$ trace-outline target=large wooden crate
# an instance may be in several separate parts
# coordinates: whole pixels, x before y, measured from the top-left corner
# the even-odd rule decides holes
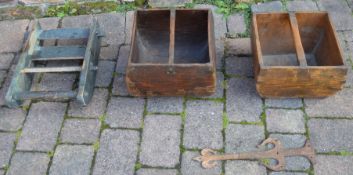
[[[341,89],[345,82],[347,69],[344,65],[342,53],[336,34],[328,13],[324,12],[298,12],[296,13],[259,13],[253,15],[252,24],[252,44],[254,56],[254,69],[256,81],[256,87],[259,94],[263,97],[324,97],[332,95]]]
[[[215,50],[213,24],[212,12],[209,10],[182,9],[184,10],[139,10],[135,12],[132,39],[132,44],[126,74],[126,81],[128,89],[131,95],[138,96],[171,96],[194,95],[202,96],[214,94],[216,84],[215,55]]]

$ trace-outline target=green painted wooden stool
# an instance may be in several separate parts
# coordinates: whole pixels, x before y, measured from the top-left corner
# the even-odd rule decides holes
[[[92,97],[93,93],[97,70],[101,39],[103,35],[99,28],[98,19],[94,19],[90,28],[64,28],[49,30],[42,30],[38,21],[36,22],[34,30],[30,34],[17,65],[9,88],[5,97],[7,106],[12,107],[16,107],[21,106],[24,100],[62,100],[75,99],[83,105],[87,105]],[[62,91],[31,91],[32,81],[35,73],[66,73],[69,72],[80,72],[78,90]],[[67,60],[82,60],[82,66],[49,67],[35,67],[33,63],[41,61],[64,61]],[[72,45],[60,46],[43,46],[43,42],[46,40],[75,40],[78,39],[83,39],[87,40],[87,45],[83,46]]]

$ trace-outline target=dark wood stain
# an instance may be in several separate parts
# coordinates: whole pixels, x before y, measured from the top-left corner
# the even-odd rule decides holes
[[[216,83],[215,58],[215,50],[212,11],[208,10],[193,10],[189,9],[177,10],[161,10],[153,9],[151,10],[139,10],[135,12],[131,49],[126,74],[126,80],[128,89],[131,95],[138,96],[172,96],[195,95],[201,96],[214,94]]]

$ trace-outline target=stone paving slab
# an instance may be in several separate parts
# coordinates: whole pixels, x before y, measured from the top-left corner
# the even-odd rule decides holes
[[[348,151],[353,152],[353,120],[341,120],[319,119],[311,119],[308,123],[309,130],[310,132],[310,136],[311,142],[314,148],[319,152],[331,152]]]
[[[177,175],[178,173],[179,172],[173,169],[160,169],[144,168],[139,170],[138,170],[136,174],[139,175]]]
[[[150,113],[181,113],[183,109],[183,101],[184,101],[182,97],[152,97],[147,100],[147,111]]]
[[[303,107],[302,99],[295,98],[291,98],[289,99],[265,99],[265,104],[267,107],[282,108],[299,108]]]
[[[236,37],[238,34],[242,34],[246,32],[246,27],[244,14],[242,13],[238,13],[231,15],[227,18],[228,34],[230,36]]]
[[[7,54],[0,54],[0,69],[5,70],[9,69],[11,66],[12,62],[14,58],[14,54],[10,53],[5,53]]]
[[[16,131],[21,128],[26,116],[26,112],[21,109],[12,109],[4,107],[0,107],[0,130],[3,131]]]
[[[220,149],[223,147],[222,124],[223,120],[222,119],[223,108],[223,104],[218,102],[207,101],[201,100],[196,100],[192,101],[188,101],[186,104],[187,108],[186,109],[186,119],[184,129],[183,144],[185,148],[193,149],[196,148],[200,149],[207,148],[216,149]]]
[[[4,82],[7,75],[6,71],[4,71],[0,70],[0,87],[1,87],[3,82]]]
[[[123,43],[127,44],[131,44],[132,31],[134,18],[134,11],[128,11],[125,16],[125,42]]]
[[[335,26],[336,30],[352,30],[353,28],[353,23],[347,21],[353,21],[352,13],[347,3],[347,1],[341,0],[336,1],[328,0],[321,0],[319,1],[325,11],[326,9],[330,14],[331,19]]]
[[[279,1],[278,0],[271,2],[261,3],[255,4],[251,6],[251,9],[253,13],[270,12],[278,12],[283,10],[282,7],[282,3]]]
[[[179,116],[153,115],[145,117],[144,124],[144,128],[142,136],[141,150],[140,157],[140,162],[144,165],[155,167],[165,167],[172,168],[179,164],[180,149],[180,141],[181,117]],[[160,124],[163,123],[163,125]]]
[[[252,63],[253,65],[253,59],[250,57],[228,57],[224,60],[226,60],[226,73],[229,75],[237,75],[241,76],[252,77],[254,76]]]
[[[183,175],[217,175],[221,174],[222,168],[221,169],[221,164],[217,164],[216,167],[209,169],[205,169],[201,167],[199,162],[198,162],[191,159],[193,158],[200,155],[200,153],[196,152],[186,151],[186,152],[182,154],[181,173]]]
[[[127,130],[112,130],[108,129],[103,131],[100,141],[100,147],[97,153],[95,164],[93,171],[93,175],[111,174],[115,174],[134,175],[134,167],[136,160],[138,150],[139,134],[137,131]]]
[[[167,1],[153,0],[149,0],[148,3],[153,7],[169,7],[178,6],[182,6],[186,3],[192,3],[192,0],[171,0]]]
[[[314,1],[308,0],[295,0],[293,1],[288,1],[287,3],[287,7],[288,11],[313,11],[318,10],[318,6],[317,5]]]
[[[86,175],[90,174],[91,163],[93,158],[94,151],[92,146],[80,145],[59,145],[56,149],[51,166],[49,172],[50,175],[61,175],[65,174],[80,175]]]
[[[87,144],[93,144],[98,138],[101,125],[99,120],[95,119],[65,119],[63,127],[61,131],[61,142],[66,143]]]
[[[15,66],[11,66],[10,70],[9,71],[5,80],[0,89],[0,106],[5,105],[5,96],[9,87],[11,82],[11,78],[13,74],[13,72],[15,68]]]
[[[353,118],[353,102],[352,104],[353,89],[345,88],[337,93],[336,95],[321,99],[306,99],[304,100],[306,107],[306,113],[307,113],[309,117],[331,117],[335,118],[336,117]]]
[[[128,60],[130,52],[130,47],[132,46],[128,45],[125,45],[120,47],[119,54],[116,67],[116,72],[121,74],[125,74],[126,73],[126,69],[128,62]]]
[[[5,52],[16,52],[20,50],[22,48],[23,44],[24,35],[28,26],[29,22],[29,20],[17,20],[15,21],[0,21],[0,39],[1,37],[0,44],[0,53]]]
[[[227,101],[226,105],[228,117],[230,121],[239,122],[243,121],[252,122],[260,122],[260,116],[262,112],[262,100],[258,95],[256,91],[255,85],[255,81],[252,79],[247,79],[233,78],[228,81],[227,91],[226,93]]]
[[[266,168],[258,163],[257,161],[248,161],[238,160],[236,161],[226,161],[225,168],[225,175],[245,175],[243,174],[250,175],[267,175],[266,170]]]
[[[40,83],[36,84],[34,82],[33,87],[34,89],[40,91],[68,91],[73,89],[73,86],[77,77],[78,77],[78,74],[74,73],[44,73],[44,74],[41,80],[40,79]]]
[[[248,56],[252,54],[251,42],[251,38],[236,38],[232,39],[228,38],[225,41],[225,45],[227,52],[226,54],[229,56],[235,55],[238,56]]]
[[[109,93],[107,89],[97,88],[94,91],[93,96],[90,102],[87,106],[83,106],[79,103],[75,101],[71,101],[70,104],[69,108],[68,113],[69,116],[87,118],[96,118],[100,117],[104,114],[106,107]]]
[[[14,145],[15,147],[15,143],[16,135],[13,133],[1,133],[0,131],[0,169],[4,168],[9,165],[9,163],[11,156]]]
[[[227,128],[225,132],[225,152],[229,153],[242,152],[254,151],[257,150],[257,146],[265,139],[265,135],[264,133],[265,131],[264,126],[254,125],[246,125],[234,124],[230,124]]]
[[[117,74],[119,75],[115,75],[113,85],[112,94],[114,95],[125,96],[129,96],[129,91],[128,93],[125,77],[126,79],[125,75],[123,75]]]
[[[111,61],[99,61],[97,74],[95,84],[96,87],[100,87],[107,88],[111,84],[115,67],[115,62]]]
[[[223,64],[224,60],[223,56],[224,57],[225,48],[224,47],[224,39],[222,38],[223,39],[219,39],[215,40],[216,49],[215,47],[216,53],[216,69],[219,71],[223,69],[224,65]]]
[[[108,105],[107,113],[105,122],[111,127],[132,128],[140,128],[141,126],[143,113],[144,111],[145,100],[141,98],[128,98],[116,97],[112,97]]]
[[[60,131],[67,105],[63,103],[47,102],[40,102],[32,105],[23,128],[22,134],[19,140],[19,142],[16,148],[17,150],[36,151],[52,151],[56,143],[59,132]]]
[[[322,175],[348,175],[352,173],[353,171],[353,157],[351,156],[332,156],[318,155],[316,161],[317,159],[317,163],[314,166],[315,174]]]
[[[103,37],[102,41],[105,42],[111,47],[118,49],[120,45],[124,43],[125,39],[125,14],[123,13],[108,13],[106,14],[100,14],[96,15],[97,18],[100,26],[105,34],[105,37]],[[111,59],[112,59],[116,57],[112,57]]]
[[[266,117],[267,129],[269,132],[290,133],[305,133],[304,115],[302,111],[300,110],[294,110],[274,109],[267,109],[266,112]]]
[[[309,175],[307,173],[295,172],[273,172],[269,173],[269,175]]]
[[[7,175],[34,175],[45,174],[47,170],[50,159],[46,153],[42,153],[22,152],[16,152],[12,158],[11,161],[11,165],[7,173]]]

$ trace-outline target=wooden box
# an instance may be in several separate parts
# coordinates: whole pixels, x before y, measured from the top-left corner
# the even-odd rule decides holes
[[[135,96],[176,96],[191,95],[204,96],[214,94],[216,84],[215,55],[215,50],[213,24],[212,12],[209,10],[203,10],[183,9],[181,10],[139,10],[135,12],[134,22],[132,36],[132,42],[126,74],[126,81],[129,93]]]
[[[281,97],[324,97],[332,95],[341,89],[345,82],[347,69],[344,65],[342,53],[336,34],[328,13],[324,12],[299,12],[295,13],[261,13],[253,15],[252,24],[252,44],[254,56],[254,68],[257,92],[263,97],[272,97],[276,98]]]

